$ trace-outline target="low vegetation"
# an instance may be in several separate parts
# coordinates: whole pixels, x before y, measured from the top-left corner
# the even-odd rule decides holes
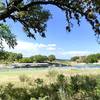
[[[49,75],[53,80],[49,80],[51,81],[48,83],[44,81],[44,80],[40,78],[33,80],[32,80],[28,77],[24,76],[24,75],[20,77],[20,83],[21,85],[14,84],[12,83],[8,83],[1,85],[0,86],[0,100],[100,100],[100,83],[99,76],[81,76],[77,75],[75,76],[67,77],[62,74],[59,74],[52,76],[51,73],[55,74],[56,73],[52,71],[48,73]],[[55,80],[54,78],[55,76]]]

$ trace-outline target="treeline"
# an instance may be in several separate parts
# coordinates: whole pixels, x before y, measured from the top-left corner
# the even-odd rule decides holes
[[[0,63],[5,63],[18,61],[23,58],[23,55],[20,53],[15,53],[4,51],[0,51]]]
[[[75,56],[71,58],[71,61],[75,61],[81,63],[81,62],[84,63],[94,63],[99,62],[100,58],[100,53],[96,53],[98,54],[93,54],[86,56]]]
[[[26,57],[25,57],[19,60],[20,63],[33,63],[34,62],[38,63],[49,62],[47,61],[51,62],[57,59],[56,58],[54,55],[44,56],[46,55],[34,55],[36,56]]]
[[[0,51],[0,63],[10,63],[8,62],[13,63],[13,62],[26,63],[33,63],[34,62],[38,63],[49,62],[47,61],[51,62],[57,59],[56,58],[54,55],[44,56],[46,55],[37,55],[29,57],[22,57],[24,56],[20,53],[15,53],[4,51]]]

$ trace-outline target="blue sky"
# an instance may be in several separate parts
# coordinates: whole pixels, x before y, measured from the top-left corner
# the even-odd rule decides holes
[[[59,9],[57,7],[51,6],[44,6],[48,9],[49,9],[53,16],[53,18],[48,21],[47,25],[48,25],[47,29],[46,34],[47,37],[45,39],[41,38],[37,33],[36,37],[37,35],[37,40],[32,39],[28,38],[24,32],[23,33],[22,26],[18,23],[13,23],[11,20],[7,21],[13,33],[15,33],[18,41],[18,44],[13,51],[13,49],[9,49],[6,45],[5,48],[5,50],[14,52],[18,52],[23,53],[24,56],[29,56],[37,54],[49,55],[52,54],[56,55],[57,58],[63,59],[67,59],[73,56],[80,55],[87,55],[93,53],[99,53],[100,49],[100,44],[97,43],[96,38],[94,35],[95,34],[92,29],[90,25],[86,22],[84,18],[81,19],[81,24],[80,28],[76,23],[77,22],[73,21],[74,25],[74,27],[70,33],[66,32],[66,28],[65,30],[66,25],[66,21],[65,17],[64,12],[63,12]]]

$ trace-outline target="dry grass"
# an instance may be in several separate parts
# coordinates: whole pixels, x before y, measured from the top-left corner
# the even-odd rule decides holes
[[[48,80],[49,82],[49,78],[46,76],[48,76],[48,72],[52,69],[39,69],[25,70],[27,69],[23,70],[5,70],[0,72],[0,83],[13,82],[19,82],[19,76],[22,75],[26,75],[34,80],[35,79],[39,78],[43,78],[44,80]],[[53,71],[54,70],[58,72],[56,73],[63,74],[66,76],[78,75],[76,74],[81,75],[99,75],[100,73],[100,69],[62,69],[61,69],[56,68],[51,70]]]

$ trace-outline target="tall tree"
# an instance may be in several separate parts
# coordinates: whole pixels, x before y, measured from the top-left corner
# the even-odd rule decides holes
[[[11,19],[15,22],[20,22],[23,26],[23,28],[27,34],[27,36],[35,38],[35,33],[37,33],[37,32],[43,37],[45,37],[46,23],[48,19],[49,19],[51,15],[49,11],[44,9],[42,6],[43,5],[52,5],[56,6],[61,9],[65,13],[67,25],[66,26],[66,30],[70,32],[73,26],[72,19],[76,20],[78,25],[80,25],[81,18],[83,17],[89,22],[96,34],[95,34],[98,38],[99,40],[100,30],[100,0],[2,0],[1,4],[0,5],[0,20],[5,22],[7,19],[7,18]]]

